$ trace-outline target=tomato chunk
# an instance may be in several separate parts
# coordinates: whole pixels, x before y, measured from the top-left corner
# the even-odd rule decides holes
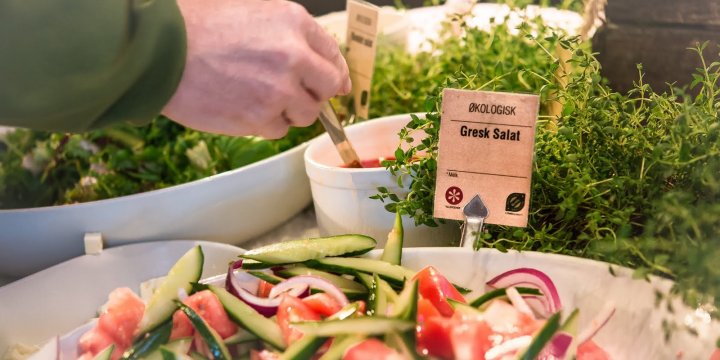
[[[453,353],[456,359],[484,359],[486,353],[493,345],[491,338],[493,332],[489,325],[485,322],[480,320],[463,320],[453,317],[456,321],[451,330],[451,338]]]
[[[324,317],[329,317],[337,312],[342,309],[341,305],[336,299],[329,295],[325,293],[318,293],[309,296],[302,299],[302,302],[315,312],[320,315]]]
[[[398,352],[384,344],[382,341],[373,338],[365,340],[347,350],[343,356],[343,360],[403,360],[404,358]]]
[[[272,289],[274,285],[268,282],[263,280],[259,280],[259,282],[257,292],[257,296],[260,297],[265,298],[269,297],[270,292]]]
[[[716,349],[713,353],[710,358],[710,360],[720,360],[720,349]]]
[[[455,359],[451,336],[452,328],[456,325],[456,321],[450,318],[439,316],[424,318],[424,323],[418,326],[416,334],[417,340],[417,351],[424,356],[431,356],[443,359]]]
[[[313,311],[310,307],[294,296],[287,295],[283,295],[283,297],[277,311],[277,320],[286,344],[291,344],[301,338],[305,334],[290,323],[304,321],[317,321],[321,320],[320,315]]]
[[[609,360],[610,358],[608,354],[591,340],[589,340],[578,346],[577,352],[576,356],[578,360]]]
[[[222,304],[216,296],[209,290],[203,290],[192,295],[186,298],[183,302],[198,313],[222,338],[227,338],[237,332],[237,326],[228,316]],[[175,339],[192,335],[194,331],[194,329],[188,317],[181,311],[176,311],[173,315],[173,328],[171,334],[171,339]]]
[[[465,299],[455,287],[441,274],[433,266],[427,266],[418,272],[413,279],[419,280],[419,293],[433,304],[443,316],[450,317],[454,312],[452,306],[448,303],[447,299],[452,299],[462,303],[466,303]]]
[[[93,357],[110,345],[116,345],[110,359],[116,360],[120,358],[123,352],[131,345],[133,336],[142,318],[145,307],[144,303],[133,291],[128,288],[119,288],[112,291],[105,306],[105,310],[100,314],[97,325],[86,333],[82,335],[79,341],[79,351],[82,358]]]

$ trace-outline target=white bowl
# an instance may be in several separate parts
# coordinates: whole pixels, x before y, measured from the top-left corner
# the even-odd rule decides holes
[[[270,230],[286,221],[310,204],[311,196],[302,158],[307,144],[303,144],[282,153],[250,165],[192,182],[163,189],[122,197],[79,204],[14,210],[0,210],[0,277],[16,278],[27,275],[62,261],[84,254],[84,233],[101,232],[108,247],[137,242],[170,239],[199,239],[237,245]]]
[[[650,282],[632,279],[632,270],[614,267],[616,276],[609,273],[607,263],[593,261],[565,256],[530,252],[515,252],[501,253],[495,250],[486,249],[476,252],[461,248],[412,248],[403,250],[403,265],[413,269],[419,269],[430,264],[454,282],[472,289],[482,289],[485,282],[496,275],[508,270],[520,267],[536,268],[548,274],[557,287],[565,310],[580,309],[578,329],[583,329],[594,315],[609,301],[615,304],[616,313],[594,339],[601,346],[615,359],[674,359],[680,351],[685,359],[708,359],[720,330],[719,323],[706,321],[693,310],[675,302],[675,314],[668,313],[665,306],[658,308],[654,306],[656,289],[665,293],[672,283],[655,279]],[[195,242],[167,242],[135,245],[110,250],[98,256],[84,256],[44,271],[0,289],[0,351],[1,355],[9,343],[20,341],[29,344],[40,344],[55,335],[62,334],[88,321],[105,301],[111,289],[120,286],[129,286],[136,290],[141,281],[162,275]],[[228,261],[240,253],[241,249],[214,243],[203,243],[203,248],[206,258],[203,276],[223,273]],[[664,342],[662,319],[693,325],[698,334],[696,338],[681,330],[674,332],[669,342]],[[374,251],[369,256],[378,257],[381,251]]]
[[[383,187],[402,196],[408,192],[398,186],[396,178],[385,168],[372,168],[352,169],[340,167],[343,163],[328,135],[324,134],[311,141],[305,154],[306,171],[310,180],[313,201],[320,234],[324,236],[351,233],[366,234],[376,239],[381,246],[385,243],[388,234],[393,225],[395,214],[384,210],[384,203],[369,198],[378,193],[377,187]],[[347,127],[345,131],[361,159],[369,159],[392,156],[399,143],[398,131],[410,121],[410,114],[403,114],[371,120]],[[405,216],[403,222],[405,237],[404,243],[406,247],[423,246],[445,246],[459,243],[460,231],[457,222],[448,222],[435,228],[424,226],[415,226],[413,220]]]

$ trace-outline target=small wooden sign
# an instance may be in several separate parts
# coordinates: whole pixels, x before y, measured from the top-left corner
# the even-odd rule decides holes
[[[367,118],[369,111],[371,83],[374,70],[378,30],[379,7],[361,0],[348,0],[347,5],[348,20],[347,25],[347,37],[346,41],[347,47],[346,59],[349,67],[351,80],[353,85],[354,107],[357,117]]]
[[[476,194],[480,196],[489,210],[485,223],[523,227],[527,226],[530,200],[530,192],[535,135],[535,126],[539,109],[539,95],[445,89],[443,93],[441,123],[440,128],[436,185],[434,205],[434,216],[438,218],[464,220],[462,209]]]

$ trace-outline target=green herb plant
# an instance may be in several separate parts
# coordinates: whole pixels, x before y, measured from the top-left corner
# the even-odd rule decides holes
[[[386,108],[399,112],[407,105],[419,109],[416,89],[428,90],[425,118],[415,116],[399,134],[403,144],[396,152],[396,160],[384,163],[399,178],[398,184],[410,183],[408,195],[403,197],[381,188],[375,198],[385,202],[388,211],[399,211],[415,219],[416,224],[434,226],[438,223],[432,216],[440,111],[440,90],[445,87],[507,91],[533,92],[541,95],[543,104],[537,127],[529,224],[527,228],[487,225],[475,247],[540,251],[596,259],[633,268],[638,279],[653,274],[675,280],[673,290],[692,306],[704,305],[715,318],[720,301],[720,183],[719,63],[705,63],[693,76],[694,81],[689,89],[669,88],[658,93],[642,82],[642,67],[634,89],[625,95],[612,90],[600,75],[600,65],[587,45],[577,39],[555,35],[547,28],[525,25],[519,29],[521,36],[515,36],[502,24],[487,33],[465,27],[465,37],[448,39],[436,46],[440,54],[384,54],[379,63],[391,60],[405,71],[387,73],[386,85],[399,100],[384,99]],[[572,54],[567,64],[561,64],[555,50],[558,46]],[[419,130],[425,137],[419,146],[408,146]],[[553,101],[562,105],[560,114],[549,114],[550,105]],[[693,49],[702,60],[707,49],[704,44]]]

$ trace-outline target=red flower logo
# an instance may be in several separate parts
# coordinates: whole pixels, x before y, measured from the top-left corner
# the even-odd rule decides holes
[[[456,205],[460,203],[462,201],[463,197],[463,193],[461,189],[457,187],[454,186],[450,187],[446,190],[445,197],[446,201],[452,205]]]

